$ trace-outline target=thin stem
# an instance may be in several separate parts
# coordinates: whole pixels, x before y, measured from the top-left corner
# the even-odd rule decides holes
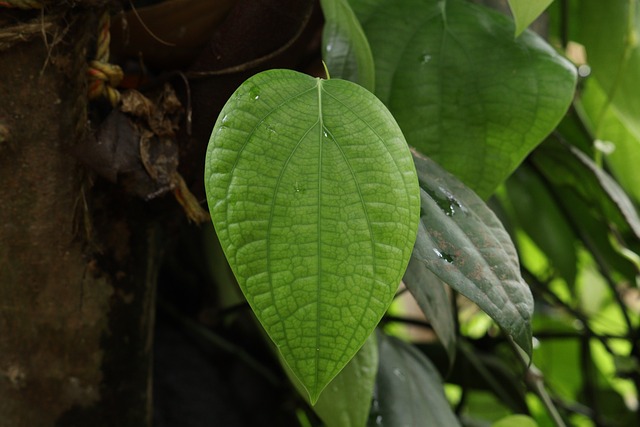
[[[278,387],[282,385],[281,381],[267,368],[242,348],[232,343],[195,321],[185,316],[169,304],[161,300],[158,300],[158,307],[173,319],[183,325],[186,329],[191,331],[207,342],[224,351],[235,356],[249,367],[262,376],[273,385]]]

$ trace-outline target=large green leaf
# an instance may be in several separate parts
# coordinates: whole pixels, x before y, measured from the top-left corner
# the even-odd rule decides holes
[[[409,143],[453,173],[484,198],[488,197],[534,147],[543,140],[559,122],[572,100],[576,78],[575,68],[532,32],[526,31],[515,40],[513,36],[513,22],[508,18],[490,10],[461,0],[350,0],[370,42],[376,66],[376,93],[395,116]]]
[[[411,345],[395,338],[379,333],[378,337],[380,361],[377,380],[377,396],[374,402],[369,424],[373,427],[445,426],[450,427],[461,426],[452,410],[443,392],[443,385],[439,373],[427,357]]]
[[[342,80],[323,80],[286,70],[271,70],[254,76],[241,85],[222,110],[213,131],[206,158],[205,181],[211,216],[225,254],[252,309],[292,370],[304,385],[313,404],[323,389],[355,354],[372,332],[392,300],[410,257],[419,218],[419,196],[415,170],[406,142],[392,116],[374,96],[358,85]]]
[[[531,355],[531,329],[530,322],[533,311],[533,300],[530,290],[521,277],[517,253],[509,236],[496,216],[475,193],[433,161],[414,152],[414,158],[421,190],[421,221],[428,233],[421,243],[420,261],[430,270],[450,286],[477,304],[527,353]]]
[[[347,0],[320,0],[325,20],[322,43],[323,47],[323,58],[332,77],[336,77],[357,83],[373,92],[375,84],[375,68],[372,53],[366,37],[358,20],[351,8]]]
[[[554,0],[508,0],[510,8],[513,14],[516,25],[515,34],[517,36],[521,34],[532,22],[538,18],[553,1]]]

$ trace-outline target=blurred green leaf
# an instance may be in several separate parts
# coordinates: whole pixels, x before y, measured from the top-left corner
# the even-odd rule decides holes
[[[510,8],[514,16],[514,20],[516,24],[515,35],[518,36],[535,20],[536,20],[553,1],[554,0],[508,0]]]
[[[375,79],[375,67],[370,47],[361,25],[351,8],[347,0],[320,0],[325,20],[322,42],[323,50],[323,58],[332,78],[339,78],[351,81],[359,84],[374,93]]]
[[[491,427],[539,427],[535,420],[530,417],[523,415],[510,415],[494,423]]]
[[[555,269],[570,285],[574,283],[576,276],[576,266],[577,262],[575,244],[576,236],[543,182],[528,165],[522,164],[506,182],[506,187],[511,207],[521,228],[526,232],[540,249],[544,252]]]
[[[600,215],[601,220],[614,224],[619,231],[624,234],[629,234],[635,239],[640,239],[640,219],[632,203],[626,194],[609,174],[600,168],[588,157],[578,149],[567,144],[550,141],[540,146],[532,155],[533,162],[542,172],[546,178],[555,185],[569,188],[574,191],[590,206]]]
[[[429,359],[412,345],[378,332],[379,356],[380,360],[376,386],[377,390],[368,426],[375,427],[412,427],[420,425],[429,426],[445,426],[450,427],[461,426],[450,407],[444,394],[442,381],[438,372]]]
[[[492,393],[506,406],[515,412],[528,413],[525,397],[525,391],[521,380],[522,371],[512,366],[508,366],[504,360],[493,354],[483,352],[471,346],[469,342],[461,340],[458,344],[460,352],[459,358],[460,362],[454,367],[455,371],[450,379],[452,382],[459,381],[460,386],[469,387],[478,390],[486,390]]]
[[[611,0],[604,2],[600,0],[580,0],[578,17],[579,41],[585,45],[588,63],[593,75],[609,100],[602,108],[607,108],[609,101],[619,114],[619,118],[636,136],[640,136],[640,85],[638,85],[638,73],[640,73],[640,45],[638,41],[640,30],[640,10],[637,0]],[[598,130],[600,117],[606,112],[601,109],[595,116],[595,125]],[[595,135],[599,137],[597,130]]]
[[[475,193],[433,161],[414,152],[414,160],[419,180],[421,199],[421,222],[424,230],[414,250],[413,257],[450,286],[475,303],[493,319],[526,353],[531,354],[531,334],[530,321],[533,310],[533,300],[528,286],[521,277],[518,258],[510,238],[495,215]]]
[[[526,155],[550,133],[565,113],[573,97],[576,75],[575,68],[533,32],[525,32],[515,40],[513,36],[513,23],[509,18],[491,10],[460,0],[350,0],[367,35],[376,63],[376,93],[394,115],[409,143],[453,173],[485,199],[492,193],[521,162]]]
[[[640,172],[638,168],[640,164],[640,134],[633,133],[633,127],[627,127],[615,104],[606,108],[607,101],[606,96],[595,79],[588,79],[580,99],[580,103],[586,115],[591,121],[591,126],[597,134],[597,139],[613,142],[615,150],[604,158],[620,184],[636,201],[640,203]]]

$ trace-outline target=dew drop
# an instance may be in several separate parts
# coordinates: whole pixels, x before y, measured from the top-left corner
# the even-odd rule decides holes
[[[326,130],[322,132],[324,133],[323,134],[325,138],[328,138],[328,134]]]
[[[427,53],[423,53],[420,58],[420,63],[424,65],[430,62],[433,56]]]
[[[222,122],[223,124],[228,122],[229,118],[229,117],[230,116],[226,115],[222,118]]]
[[[331,52],[333,47],[334,46],[330,43],[331,44],[327,44],[326,49],[327,52]]]
[[[405,376],[403,372],[398,368],[394,368],[393,371],[394,375],[400,379],[404,381],[405,380]]]
[[[382,423],[382,415],[379,415],[377,416],[375,421],[376,425],[380,425],[381,427]]]
[[[453,263],[454,259],[455,258],[451,255],[438,249],[434,248],[433,250],[437,257],[447,262],[448,263]]]
[[[255,95],[254,100],[257,100],[261,97],[259,95]]]

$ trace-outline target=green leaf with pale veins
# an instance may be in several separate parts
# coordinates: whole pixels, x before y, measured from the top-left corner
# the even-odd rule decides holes
[[[252,309],[292,370],[308,391],[312,403],[316,402],[321,392],[355,354],[372,332],[391,302],[411,255],[419,218],[419,190],[411,155],[401,132],[390,113],[375,96],[356,84],[342,80],[321,80],[289,70],[270,70],[254,76],[242,84],[225,105],[214,127],[206,158],[205,183],[211,216],[225,254]]]
[[[515,40],[513,36],[513,22],[507,17],[467,1],[455,0],[350,0],[366,34],[376,63],[376,93],[394,115],[409,143],[456,175],[483,198],[487,198],[521,162],[558,124],[572,101],[576,78],[575,68],[543,40],[532,32],[527,31]]]
[[[495,215],[477,195],[456,178],[430,159],[413,153],[421,191],[421,221],[427,233],[421,244],[422,248],[418,256],[425,267],[454,289],[474,302],[484,311],[531,357],[532,348],[531,318],[533,313],[533,300],[529,287],[521,277],[518,256],[509,235]]]
[[[375,68],[372,53],[366,37],[359,22],[347,0],[320,0],[325,20],[322,43],[323,51],[323,58],[332,77],[348,80],[359,84],[370,91],[374,92],[375,80]]]
[[[515,33],[516,36],[520,35],[530,24],[538,18],[553,1],[554,0],[508,0],[510,8],[513,14],[516,26]]]

